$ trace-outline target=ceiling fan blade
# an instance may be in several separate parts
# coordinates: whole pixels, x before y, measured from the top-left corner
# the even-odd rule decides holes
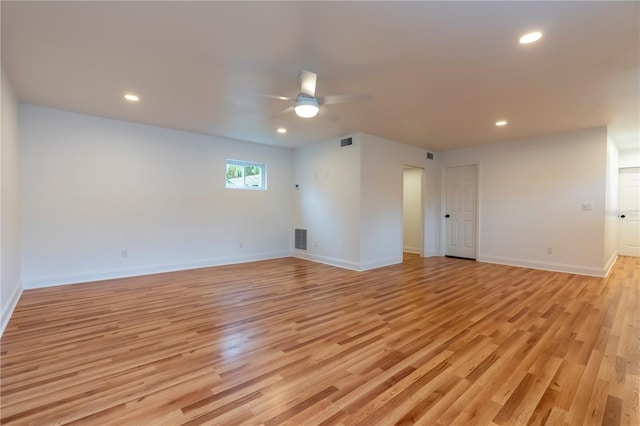
[[[297,98],[295,97],[288,97],[275,95],[260,93],[256,93],[257,96],[265,97],[269,98],[274,99],[285,101],[296,101]]]
[[[333,95],[322,97],[318,97],[317,99],[320,105],[327,104],[336,104],[352,102],[367,102],[373,99],[372,98],[371,95],[363,94],[358,95]]]
[[[315,97],[317,77],[317,74],[309,71],[304,70],[299,74],[300,84],[300,92],[309,96]]]
[[[269,119],[274,119],[279,117],[290,112],[294,111],[294,105],[283,110],[276,114],[269,117]]]
[[[327,108],[323,107],[319,109],[319,115],[329,120],[330,121],[335,121],[339,120],[339,117],[334,113]]]

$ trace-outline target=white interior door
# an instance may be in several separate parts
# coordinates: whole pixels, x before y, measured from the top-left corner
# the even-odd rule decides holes
[[[470,166],[450,167],[446,169],[445,182],[446,193],[445,210],[445,239],[446,245],[444,255],[472,259],[476,259],[477,193],[476,185],[477,177],[477,168],[475,164]]]
[[[640,257],[640,168],[625,168],[620,170],[619,175],[619,208],[620,212],[619,217],[619,255]]]

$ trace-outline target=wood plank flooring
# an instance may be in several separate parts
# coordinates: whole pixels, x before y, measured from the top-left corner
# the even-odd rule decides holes
[[[355,425],[485,425],[640,425],[640,258],[621,257],[607,279],[495,265],[455,259],[407,257],[404,264],[358,273],[292,258],[25,291],[1,340],[1,424],[121,424],[144,425],[172,424]]]

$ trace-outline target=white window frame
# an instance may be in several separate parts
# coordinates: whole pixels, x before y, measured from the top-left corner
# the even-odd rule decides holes
[[[228,189],[255,190],[267,190],[267,168],[265,163],[261,163],[238,160],[227,159],[225,162],[225,188]],[[261,186],[252,186],[246,184],[246,173],[243,172],[242,180],[243,184],[242,186],[234,185],[230,185],[226,177],[227,167],[230,165],[242,166],[245,171],[247,166],[259,167],[261,170]]]

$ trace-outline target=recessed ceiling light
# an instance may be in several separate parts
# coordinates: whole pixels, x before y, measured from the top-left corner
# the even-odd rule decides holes
[[[279,134],[285,134],[287,131],[287,129],[285,128],[278,128],[277,131]]]
[[[519,42],[521,44],[527,44],[532,43],[537,41],[542,37],[542,33],[537,31],[535,32],[531,32],[524,35],[520,37]]]
[[[137,95],[131,94],[125,94],[124,97],[127,100],[133,102],[137,102],[139,101],[139,97]]]
[[[495,123],[496,126],[505,126],[507,123],[507,121],[505,120],[500,120]]]

